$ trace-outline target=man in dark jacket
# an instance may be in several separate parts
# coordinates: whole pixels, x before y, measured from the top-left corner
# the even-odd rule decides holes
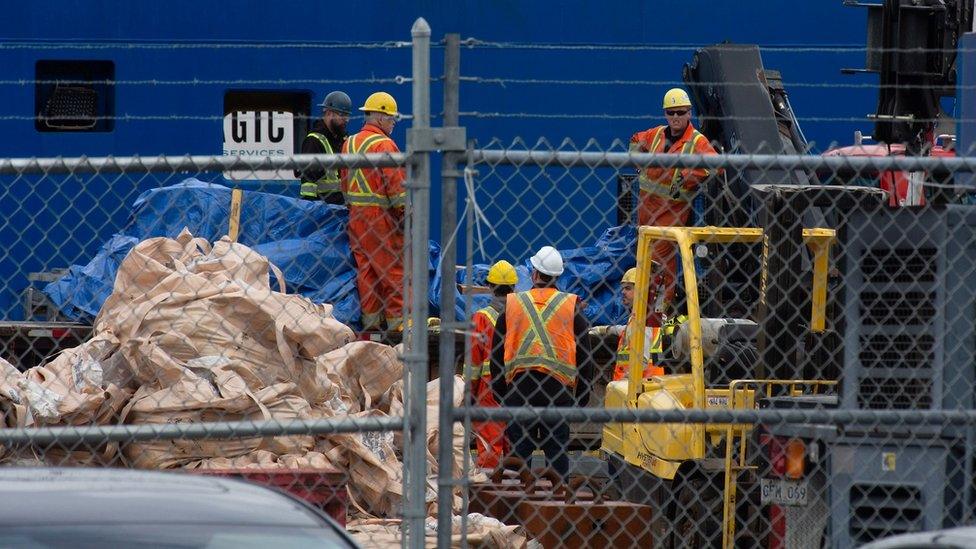
[[[340,154],[346,135],[346,127],[351,111],[351,98],[342,91],[334,91],[327,95],[322,105],[324,109],[323,117],[315,122],[312,129],[304,139],[301,150],[301,154]],[[301,171],[301,198],[308,200],[322,200],[331,204],[343,204],[338,168],[325,169],[311,164]]]

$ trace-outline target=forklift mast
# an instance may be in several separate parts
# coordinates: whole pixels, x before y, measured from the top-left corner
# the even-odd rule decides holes
[[[864,69],[844,69],[844,73],[877,73],[879,77],[879,92],[874,133],[875,141],[891,144],[905,143],[907,155],[924,155],[934,143],[939,123],[953,127],[950,119],[940,106],[941,98],[955,96],[957,79],[957,50],[962,34],[973,31],[974,0],[884,0],[881,4],[847,0],[844,5],[868,9],[866,64]]]

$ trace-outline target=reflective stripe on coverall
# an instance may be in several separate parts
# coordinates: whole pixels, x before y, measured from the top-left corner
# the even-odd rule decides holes
[[[699,184],[712,174],[709,170],[701,168],[673,168],[649,167],[642,170],[639,177],[640,189],[640,202],[638,210],[638,221],[640,225],[653,226],[686,226],[691,210],[691,201],[697,192]],[[681,154],[717,154],[708,140],[689,123],[683,135],[665,151],[665,134],[670,128],[666,125],[633,134],[629,149],[634,152]],[[674,297],[677,262],[676,254],[672,243],[658,240],[653,247],[653,258],[662,263],[665,286],[665,303],[671,303]]]
[[[349,212],[348,232],[352,251],[357,265],[357,287],[360,299],[363,329],[377,329],[384,317],[390,330],[399,329],[402,325],[403,297],[403,221],[406,194],[404,188],[405,170],[397,167],[341,169],[341,187]],[[367,123],[360,132],[347,139],[343,146],[342,153],[395,153],[400,151],[395,143],[376,125]]]

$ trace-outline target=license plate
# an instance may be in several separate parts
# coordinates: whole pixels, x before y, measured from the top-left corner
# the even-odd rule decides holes
[[[779,479],[771,479],[763,478],[761,481],[761,502],[763,505],[770,504],[792,506],[804,506],[807,504],[808,488],[806,481],[802,481]]]

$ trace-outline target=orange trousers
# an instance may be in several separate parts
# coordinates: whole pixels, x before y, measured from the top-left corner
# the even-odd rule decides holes
[[[389,330],[401,328],[403,310],[404,240],[403,233],[384,211],[379,208],[352,206],[350,210],[350,220],[348,226],[350,245],[357,267],[357,286],[362,314],[363,329],[378,329],[384,316]],[[378,212],[354,212],[353,209],[374,210]]]
[[[671,200],[641,191],[638,212],[638,223],[643,226],[686,226],[691,210],[691,205],[687,202]],[[665,293],[664,301],[668,304],[673,302],[675,291],[675,283],[677,268],[677,256],[675,247],[672,242],[656,241],[653,247],[653,258],[661,263],[663,267],[663,278]]]
[[[642,375],[642,379],[648,379],[654,376],[666,375],[663,368],[655,365],[651,362],[648,362],[645,366]],[[629,364],[617,362],[615,366],[612,379],[613,381],[617,381],[626,379],[629,373]]]
[[[501,459],[509,453],[510,446],[505,435],[505,422],[474,422],[473,427],[477,436],[477,455],[475,463],[478,468],[496,468],[500,463]],[[473,395],[477,406],[499,408],[492,392],[489,379],[483,378],[473,382]]]

